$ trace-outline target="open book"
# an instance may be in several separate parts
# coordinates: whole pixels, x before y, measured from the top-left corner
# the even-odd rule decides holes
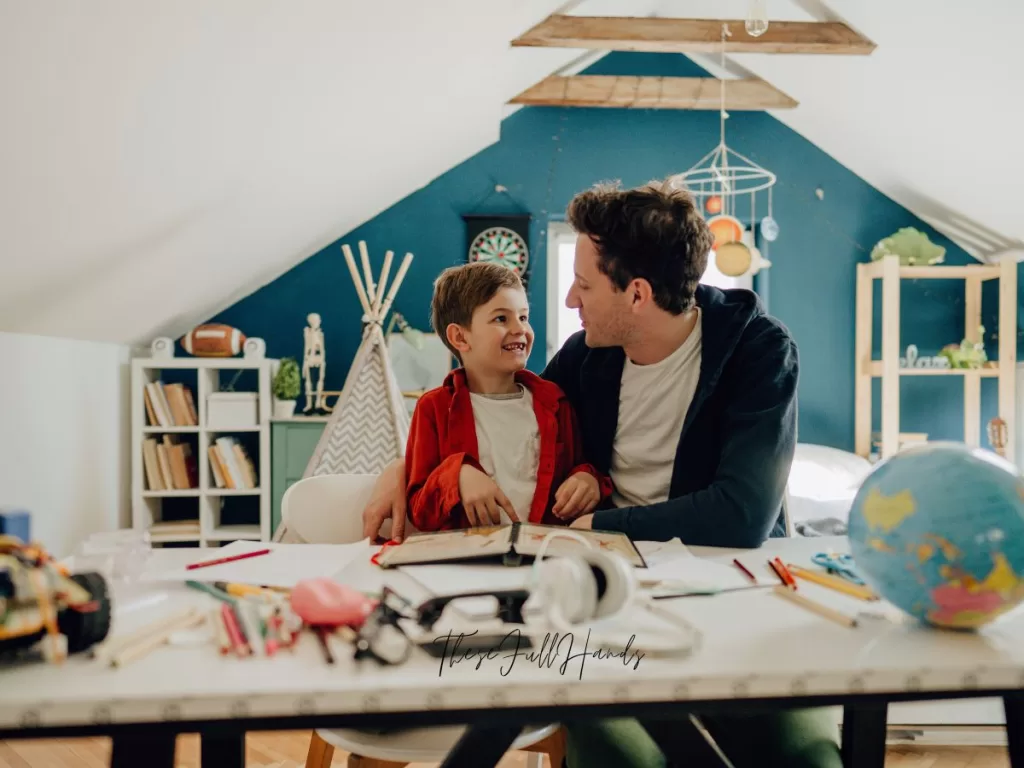
[[[484,526],[457,530],[414,534],[398,545],[389,547],[380,555],[378,563],[383,567],[468,560],[493,559],[512,566],[521,565],[524,558],[535,557],[543,540],[552,531],[569,531],[566,527],[516,522],[506,525]],[[646,567],[646,563],[628,535],[617,532],[572,529],[571,533],[581,535],[595,548],[620,554],[636,567]],[[567,537],[550,540],[544,556],[569,554],[586,546]]]

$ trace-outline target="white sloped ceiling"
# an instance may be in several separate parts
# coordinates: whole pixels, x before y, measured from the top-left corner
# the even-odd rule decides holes
[[[574,50],[510,48],[509,41],[559,8],[578,14],[743,16],[747,0],[635,2],[623,0],[479,2],[475,0],[340,2],[333,0],[91,0],[0,0],[0,330],[129,343],[180,331],[250,292],[495,140],[507,99],[583,54]],[[871,57],[736,56],[731,59],[799,100],[800,108],[776,116],[893,198],[923,215],[989,234],[984,246],[1024,239],[1017,180],[1024,177],[1024,154],[1020,141],[1024,49],[1014,39],[1024,20],[1024,5],[1011,0],[985,0],[971,4],[919,0],[831,0],[831,9],[879,44]],[[773,17],[809,18],[830,10],[811,0],[767,0]]]

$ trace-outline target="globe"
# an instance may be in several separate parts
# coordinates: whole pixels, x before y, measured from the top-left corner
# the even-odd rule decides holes
[[[879,463],[865,479],[855,497],[849,519],[850,552],[862,577],[881,597],[927,625],[960,630],[976,630],[1015,608],[1024,598],[1024,478],[1014,465],[992,452],[956,443],[934,442],[908,448]]]

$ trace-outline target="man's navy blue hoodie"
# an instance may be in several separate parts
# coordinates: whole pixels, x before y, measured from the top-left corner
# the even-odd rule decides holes
[[[785,325],[766,314],[757,294],[743,289],[722,290],[700,284],[695,298],[702,311],[702,354],[698,385],[686,416],[676,453],[668,501],[650,505],[596,510],[593,520],[594,529],[622,531],[635,540],[665,541],[678,536],[685,544],[749,548],[760,546],[768,536],[785,535],[781,505],[794,454],[797,435],[798,351]],[[541,374],[560,385],[576,410],[586,456],[601,472],[609,472],[617,424],[621,379],[626,355],[621,347],[587,348],[583,330],[570,337]]]

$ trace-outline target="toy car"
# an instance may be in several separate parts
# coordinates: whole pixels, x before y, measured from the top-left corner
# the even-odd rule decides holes
[[[43,645],[44,655],[56,661],[65,655],[83,651],[104,640],[109,632],[111,620],[111,608],[106,581],[101,573],[91,572],[70,574],[37,544],[26,544],[14,536],[0,536],[0,654],[31,648],[46,636],[52,637],[52,642]]]

